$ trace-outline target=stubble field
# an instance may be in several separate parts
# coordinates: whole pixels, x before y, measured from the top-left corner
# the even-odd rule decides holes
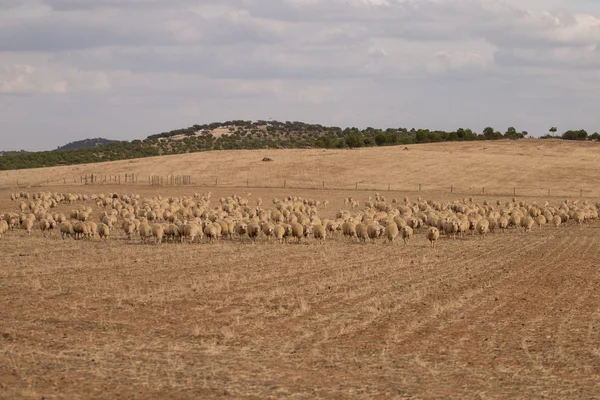
[[[421,231],[409,245],[363,244],[339,236],[320,244],[313,240],[281,245],[265,241],[224,240],[220,243],[141,245],[139,238],[130,243],[118,229],[109,242],[44,237],[36,230],[30,238],[20,229],[0,238],[0,398],[303,398],[596,398],[600,392],[600,222],[555,227],[546,226],[525,234],[521,229],[453,240],[441,238],[433,250]],[[554,190],[599,185],[589,160],[600,147],[550,144],[546,152],[573,155],[560,158],[561,168],[553,180],[543,176],[550,168],[543,157],[530,159],[530,169],[514,178],[500,174],[504,152],[526,152],[531,143],[486,144],[490,162],[469,174],[454,176],[457,185],[540,185],[540,181]],[[331,201],[323,216],[332,216],[350,195],[364,202],[373,191],[234,188],[221,187],[77,186],[52,185],[26,190],[80,193],[137,193],[143,196],[179,196],[212,191],[213,199],[234,194],[268,200],[293,195]],[[410,175],[382,170],[374,154],[366,152],[355,175],[379,183],[442,179],[427,168],[411,167]],[[462,147],[423,147],[419,150],[424,164],[430,151],[438,164],[454,171],[474,164],[470,157],[454,157]],[[455,200],[465,196],[443,192],[391,192],[380,192],[388,198]],[[274,157],[271,174],[295,177],[293,170],[302,159]],[[0,211],[17,211],[17,204],[10,201],[12,175],[5,173],[5,181],[0,180]],[[44,179],[45,170],[19,172],[21,179]],[[529,197],[522,200],[560,204],[563,198]],[[478,196],[473,201],[494,200],[510,201],[510,197]],[[51,172],[53,176],[72,174],[71,166]],[[63,212],[83,204],[59,206]],[[94,220],[100,213],[92,201]],[[252,158],[261,158],[265,152],[257,151]]]

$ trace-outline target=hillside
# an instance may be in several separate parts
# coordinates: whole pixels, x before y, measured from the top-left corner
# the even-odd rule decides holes
[[[368,128],[364,129],[352,128],[329,127],[318,124],[307,124],[302,122],[254,121],[235,120],[188,127],[153,135],[143,140],[113,142],[103,145],[65,151],[64,147],[59,151],[49,151],[14,155],[0,158],[0,170],[8,170],[80,164],[177,154],[181,154],[212,150],[248,149],[349,148],[387,146],[448,141],[464,141],[500,139],[504,138],[517,139],[527,136],[527,132],[518,132],[511,128],[504,134],[487,127],[481,135],[469,129],[459,129],[449,132],[424,129],[390,128],[384,129]]]
[[[189,175],[196,185],[248,186],[292,187],[319,188],[338,189],[371,188],[385,191],[389,184],[392,190],[416,190],[421,183],[423,191],[441,190],[448,191],[452,185],[457,193],[474,192],[486,187],[488,193],[499,192],[503,193],[512,192],[513,187],[519,188],[519,194],[548,195],[547,190],[552,189],[551,195],[579,195],[581,190],[592,196],[600,185],[597,167],[600,157],[600,144],[595,142],[578,142],[528,139],[519,141],[463,142],[423,144],[393,147],[331,150],[317,149],[280,149],[207,152],[112,162],[4,172],[0,173],[0,186],[14,186],[18,180],[20,185],[58,184],[80,182],[80,175],[113,175],[136,174],[139,184],[147,184],[149,175]],[[262,162],[263,157],[270,157],[274,162]]]
[[[101,138],[90,138],[92,139],[87,139],[71,142],[63,146],[58,147],[57,150],[75,150],[93,148],[107,145],[111,143],[117,142],[118,141]]]
[[[380,129],[369,127],[365,129],[335,127],[300,122],[254,121],[235,120],[194,126],[153,135],[143,140],[123,141],[108,141],[104,139],[89,139],[72,143],[53,151],[16,154],[0,157],[0,170],[8,170],[80,164],[199,152],[212,150],[269,149],[308,149],[312,148],[339,149],[392,146],[425,143],[487,141],[506,139],[518,140],[528,136],[527,131],[520,132],[510,126],[504,134],[488,126],[480,134],[470,129],[460,128],[454,131],[446,131],[423,129],[392,128]],[[576,141],[600,141],[600,134],[596,133],[589,135],[585,130],[568,130],[558,138]],[[556,138],[548,135],[542,138]]]

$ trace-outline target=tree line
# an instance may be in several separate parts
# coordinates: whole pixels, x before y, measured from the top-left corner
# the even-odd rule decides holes
[[[369,127],[361,129],[355,127],[343,129],[339,127],[288,121],[284,122],[269,120],[250,121],[232,120],[188,127],[152,135],[143,140],[123,141],[109,143],[101,146],[74,150],[4,153],[0,158],[0,170],[7,170],[56,166],[122,160],[163,155],[188,153],[213,150],[281,148],[352,148],[401,145],[455,141],[497,140],[503,139],[518,140],[528,136],[528,131],[519,131],[512,126],[502,132],[487,126],[480,134],[468,128],[461,128],[451,131],[420,129],[395,128],[379,129]],[[553,126],[542,139],[554,138],[558,139],[598,141],[600,136],[597,132],[590,135],[584,130],[570,130],[556,136],[557,128]],[[213,134],[216,128],[226,132],[219,135]]]

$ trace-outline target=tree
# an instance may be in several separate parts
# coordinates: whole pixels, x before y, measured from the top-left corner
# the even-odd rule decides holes
[[[557,133],[557,128],[555,127],[551,127],[549,130],[549,132],[553,135],[551,136],[555,136],[556,131]]]
[[[359,133],[354,132],[347,134],[345,138],[345,143],[347,147],[351,148],[355,148],[362,147],[363,143],[363,139],[361,134]]]
[[[386,142],[386,137],[384,134],[380,133],[378,133],[374,138],[375,142],[377,145],[378,146],[383,146]]]
[[[513,140],[519,138],[519,135],[514,127],[509,127],[504,135],[505,138]]]
[[[583,130],[570,130],[563,133],[562,138],[565,140],[586,140],[588,135],[586,131],[582,129]]]
[[[488,126],[483,130],[483,134],[486,139],[492,139],[494,136],[494,130],[493,128]]]

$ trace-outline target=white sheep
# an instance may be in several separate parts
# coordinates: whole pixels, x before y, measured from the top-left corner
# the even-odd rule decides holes
[[[430,227],[427,232],[426,234],[427,238],[430,242],[431,243],[431,247],[435,247],[435,242],[438,240],[439,236],[439,230],[435,227]]]

